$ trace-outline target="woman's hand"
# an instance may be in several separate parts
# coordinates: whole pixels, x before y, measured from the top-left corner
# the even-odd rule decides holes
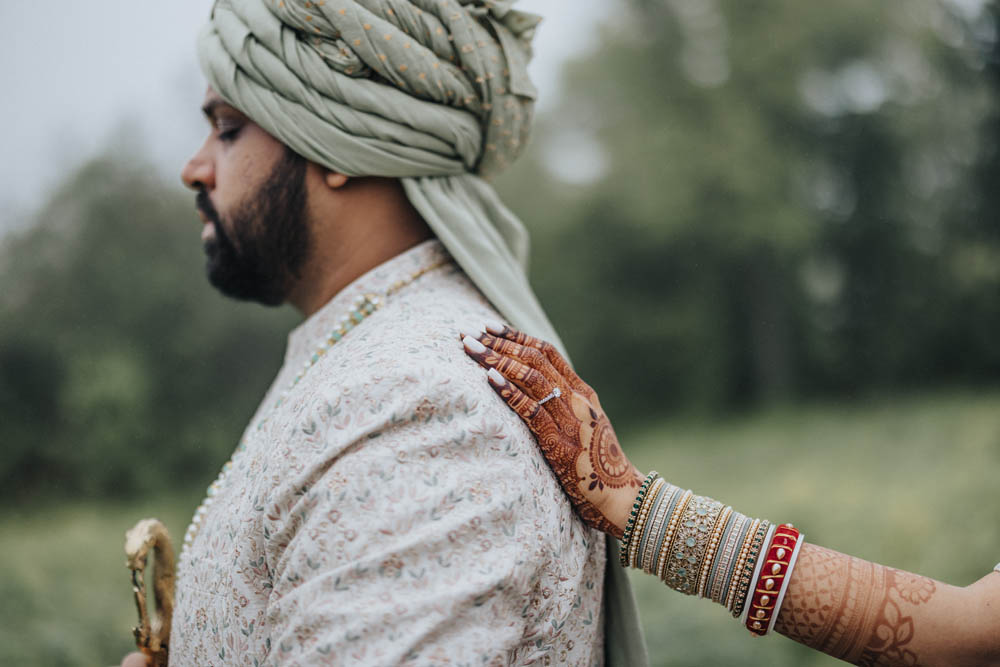
[[[552,345],[497,323],[487,323],[487,332],[465,334],[463,341],[468,354],[487,370],[491,386],[523,420],[536,437],[544,455],[579,514],[589,525],[621,538],[638,489],[644,477],[627,458],[621,448],[610,422],[601,407],[596,392],[584,383]]]

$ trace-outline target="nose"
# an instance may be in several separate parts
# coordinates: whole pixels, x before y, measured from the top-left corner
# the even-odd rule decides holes
[[[214,166],[207,153],[207,142],[199,150],[184,166],[181,172],[181,176],[182,180],[186,186],[194,190],[210,190],[214,188]]]

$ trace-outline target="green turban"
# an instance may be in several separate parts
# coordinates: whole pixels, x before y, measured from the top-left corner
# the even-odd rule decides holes
[[[290,148],[312,161],[349,176],[400,177],[408,198],[477,286],[513,325],[558,343],[558,339],[527,282],[528,233],[480,175],[497,172],[513,160],[527,141],[536,92],[526,72],[531,36],[540,18],[510,9],[510,1],[428,0],[218,0],[199,40],[200,63],[210,83],[221,96]]]
[[[399,177],[409,200],[470,278],[505,318],[518,328],[562,346],[527,281],[528,233],[483,177],[496,173],[514,160],[528,139],[536,91],[527,74],[531,38],[541,18],[511,8],[514,0],[217,0],[198,44],[200,64],[211,86],[226,100],[283,143],[311,161],[350,176]],[[606,652],[609,664],[645,665],[645,651],[631,593],[609,539],[609,568],[605,590]]]

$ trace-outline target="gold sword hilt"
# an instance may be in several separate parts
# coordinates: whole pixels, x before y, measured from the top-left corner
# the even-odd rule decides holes
[[[132,589],[140,622],[133,630],[137,648],[149,657],[154,667],[166,667],[174,597],[175,569],[174,553],[166,527],[158,519],[142,519],[125,536],[126,567],[131,571]],[[147,604],[147,593],[144,575],[150,550],[153,554],[153,592],[154,614],[151,620]]]

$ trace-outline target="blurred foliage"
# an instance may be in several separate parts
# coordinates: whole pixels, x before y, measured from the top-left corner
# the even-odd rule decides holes
[[[1000,525],[994,518],[1000,495],[994,476],[1000,462],[1000,394],[993,392],[936,392],[903,398],[881,396],[865,402],[809,404],[760,410],[749,416],[729,416],[707,423],[702,420],[668,420],[628,437],[629,452],[641,470],[656,469],[680,485],[722,500],[749,514],[793,523],[803,529],[809,542],[963,587],[987,575],[997,558]],[[718,605],[665,591],[661,582],[637,571],[631,571],[653,666],[698,667],[705,665],[789,667],[832,667],[845,664],[778,636],[755,642]],[[775,478],[774,461],[782,461],[777,482],[762,492],[760,480]],[[953,546],[959,542],[970,547],[958,554]]]
[[[538,125],[533,146],[522,166],[503,177],[502,191],[532,228],[535,241],[533,282],[585,377],[600,390],[606,409],[622,424],[676,410],[718,411],[816,395],[856,395],[883,388],[995,381],[1000,375],[1000,286],[998,78],[993,15],[961,13],[951,3],[929,0],[900,3],[715,0],[631,0],[622,16],[605,26],[600,42],[569,69],[563,98]]]
[[[563,96],[537,127],[530,153],[500,181],[502,193],[534,231],[534,283],[586,379],[598,389],[638,464],[753,513],[808,526],[811,540],[962,585],[995,563],[997,490],[992,474],[1000,460],[997,392],[931,393],[922,398],[838,404],[838,400],[941,384],[982,385],[1000,380],[1000,41],[1000,3],[977,14],[945,1],[805,3],[784,0],[626,0],[589,51],[568,68]],[[0,663],[60,665],[114,663],[128,646],[132,610],[120,548],[123,530],[147,511],[162,516],[178,536],[202,489],[231,451],[277,367],[294,314],[227,302],[205,283],[192,196],[158,179],[131,151],[112,150],[70,175],[29,227],[3,238],[0,256],[0,495],[13,509],[0,521],[0,548],[7,556],[0,584]],[[751,644],[716,607],[665,594],[657,581],[635,579],[654,665],[817,665],[835,662],[781,639]],[[752,483],[770,460],[785,461],[784,482],[762,497]],[[665,416],[671,412],[726,413],[712,423]],[[38,508],[40,499],[68,497],[75,503]],[[767,408],[749,417],[730,414],[750,406]],[[114,501],[143,495],[143,505]]]
[[[563,96],[538,126],[530,154],[500,182],[502,192],[535,232],[534,283],[581,369],[622,430],[673,411],[718,412],[819,396],[850,396],[930,384],[982,385],[1000,379],[1000,187],[1000,82],[995,5],[977,15],[942,0],[878,3],[851,0],[819,5],[780,0],[628,0],[586,54],[568,67]],[[133,140],[131,151],[112,150],[70,175],[29,228],[3,238],[0,257],[0,496],[20,501],[60,495],[126,496],[179,484],[205,484],[231,450],[277,366],[294,314],[227,302],[204,281],[192,196],[162,182],[136,156],[142,144]]]
[[[123,656],[136,648],[131,629],[138,621],[123,549],[125,529],[149,515],[162,519],[173,537],[175,550],[202,492],[183,494],[150,494],[138,501],[90,500],[40,509],[35,506],[3,516],[0,525],[7,533],[0,538],[6,568],[0,580],[0,664],[45,667],[90,667],[119,664]]]
[[[20,500],[56,495],[125,496],[193,480],[208,483],[207,470],[224,462],[278,364],[290,318],[228,302],[206,286],[192,198],[150,176],[152,170],[129,155],[114,151],[86,165],[61,187],[29,230],[5,239],[0,270],[0,420],[0,494]]]

